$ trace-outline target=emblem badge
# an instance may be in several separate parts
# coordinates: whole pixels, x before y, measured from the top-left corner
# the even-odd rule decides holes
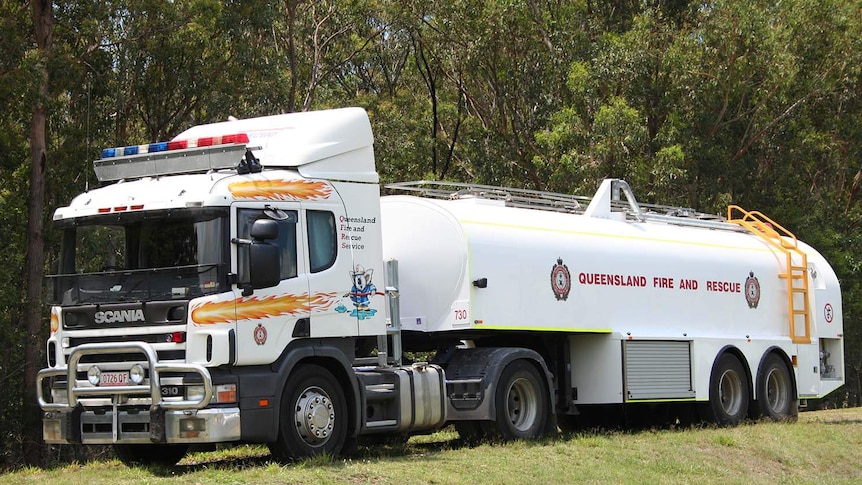
[[[745,297],[748,304],[749,308],[757,308],[760,298],[760,285],[758,279],[755,277],[753,272],[750,272],[748,277],[745,281],[744,287],[745,289]]]
[[[568,267],[564,264],[562,259],[558,257],[557,263],[553,266],[550,277],[552,291],[554,292],[555,298],[559,301],[563,301],[567,300],[571,287],[571,275]]]
[[[261,324],[257,324],[259,325],[254,329],[253,334],[254,341],[258,345],[262,345],[266,342],[267,338],[267,330]]]

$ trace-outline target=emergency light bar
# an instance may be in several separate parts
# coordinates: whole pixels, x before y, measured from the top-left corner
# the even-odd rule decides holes
[[[94,170],[99,181],[103,182],[182,173],[203,172],[237,167],[244,155],[249,138],[246,133],[209,137],[188,140],[181,140],[103,149],[101,153],[102,158],[94,162]]]

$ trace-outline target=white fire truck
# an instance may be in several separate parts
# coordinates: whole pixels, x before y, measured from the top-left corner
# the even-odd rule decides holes
[[[264,117],[196,126],[168,142],[104,150],[94,169],[103,186],[80,195],[53,214],[54,227],[63,234],[58,274],[47,277],[52,292],[47,366],[38,376],[38,402],[44,411],[43,434],[46,443],[113,444],[123,461],[176,463],[191,444],[238,442],[267,443],[278,461],[350,449],[362,436],[409,436],[453,423],[464,436],[526,440],[612,415],[646,419],[660,412],[676,418],[695,408],[703,419],[733,425],[750,416],[792,420],[800,400],[822,397],[844,384],[842,309],[838,279],[824,257],[762,214],[731,206],[727,219],[682,208],[639,204],[625,181],[605,180],[592,198],[475,185],[413,182],[388,187],[403,194],[381,197],[368,118],[363,109],[350,108]],[[406,353],[437,352],[427,363],[406,363]]]

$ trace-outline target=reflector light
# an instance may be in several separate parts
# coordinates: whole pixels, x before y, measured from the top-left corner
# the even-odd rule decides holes
[[[185,332],[173,332],[173,333],[166,335],[166,341],[172,343],[184,343],[186,340],[186,336]]]
[[[109,148],[101,150],[101,155],[102,159],[118,157],[185,149],[190,148],[237,144],[245,144],[249,142],[248,134],[242,133],[210,137],[203,137],[198,139],[188,140],[178,140],[166,142],[159,142],[148,144],[132,146]]]
[[[100,208],[96,211],[101,214],[102,213],[119,212],[143,210],[144,206],[142,203],[141,205],[123,206]]]
[[[231,403],[236,402],[236,384],[228,384],[216,386],[215,391],[215,403]]]

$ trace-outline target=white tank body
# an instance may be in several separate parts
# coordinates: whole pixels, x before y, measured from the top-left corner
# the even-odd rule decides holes
[[[608,219],[576,214],[507,207],[500,201],[481,199],[441,200],[408,196],[391,196],[382,198],[383,258],[398,260],[402,328],[428,332],[468,329],[509,330],[545,330],[578,333],[615,333],[624,338],[689,339],[699,337],[755,339],[764,336],[789,336],[787,280],[779,277],[785,266],[785,254],[769,246],[764,240],[731,224],[716,223],[713,229],[655,222],[638,222],[620,217]],[[812,305],[811,337],[816,337],[818,323],[825,337],[835,338],[841,334],[840,292],[834,272],[817,252],[801,243],[813,266],[810,298]],[[833,309],[829,322],[822,321],[825,308]]]
[[[384,260],[397,259],[399,264],[399,299],[402,311],[402,325],[405,330],[433,331],[446,329],[454,325],[454,308],[467,310],[470,289],[464,286],[468,276],[468,243],[460,221],[450,212],[427,199],[404,196],[391,196],[381,198],[381,218],[383,237]],[[469,322],[465,319],[461,326],[469,326]]]

